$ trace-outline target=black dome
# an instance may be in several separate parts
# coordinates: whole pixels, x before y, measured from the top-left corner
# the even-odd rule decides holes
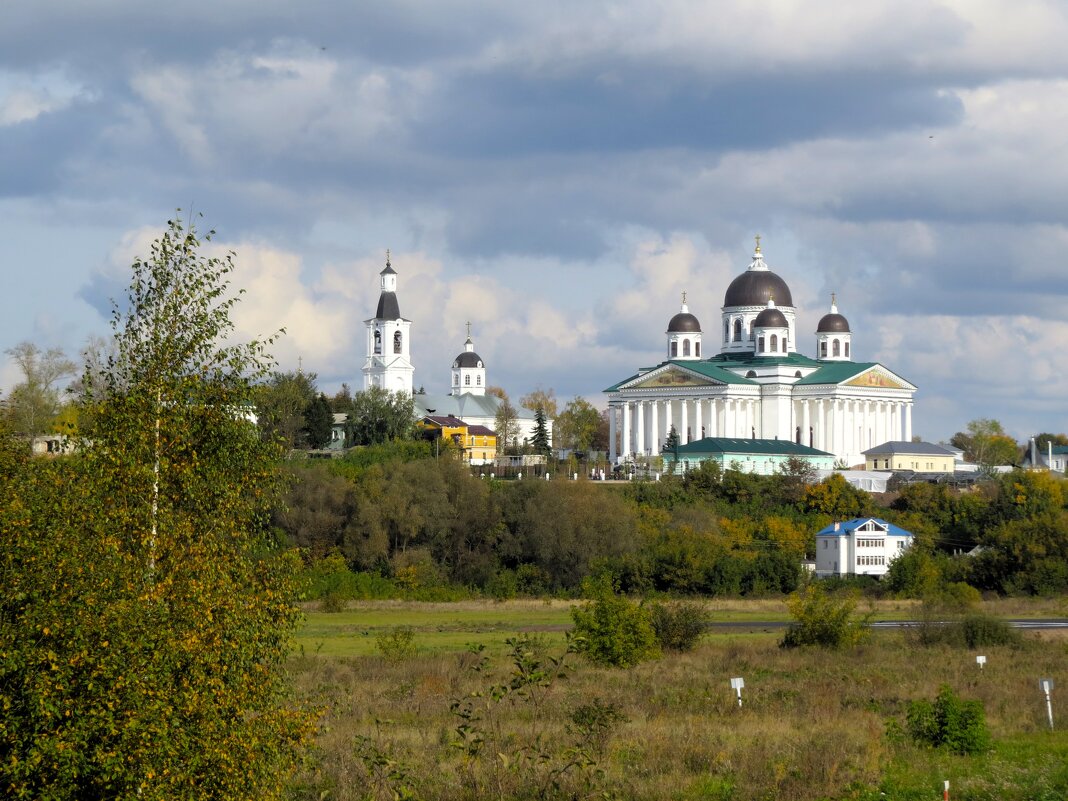
[[[377,307],[375,319],[388,320],[392,320],[401,319],[398,301],[394,292],[383,291],[380,295],[379,302]]]
[[[821,318],[818,324],[817,333],[850,333],[850,328],[847,319],[839,313],[828,313]]]
[[[472,351],[464,351],[458,355],[453,364],[453,368],[476,368],[482,366],[482,361],[480,356],[476,353]]]
[[[763,327],[773,327],[784,328],[788,327],[788,323],[785,317],[778,308],[766,308],[758,314],[753,323],[754,328]]]
[[[671,318],[668,328],[668,332],[701,333],[701,328],[700,323],[694,315],[687,312],[680,312]]]
[[[777,305],[793,307],[792,295],[785,281],[775,273],[768,270],[750,270],[736,277],[725,292],[724,307],[747,306],[766,306],[769,300],[774,300]]]

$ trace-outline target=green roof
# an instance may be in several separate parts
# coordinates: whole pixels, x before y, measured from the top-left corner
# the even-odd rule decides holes
[[[797,381],[795,385],[812,385],[839,384],[873,367],[878,366],[876,363],[845,362],[831,362],[819,363],[820,367],[813,373]]]
[[[704,454],[721,454],[803,456],[821,456],[833,458],[833,454],[787,440],[714,437],[709,437],[677,447],[679,455]],[[674,456],[674,450],[665,451],[665,456]]]

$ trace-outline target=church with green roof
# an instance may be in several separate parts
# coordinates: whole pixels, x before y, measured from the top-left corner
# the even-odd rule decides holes
[[[804,356],[797,348],[796,310],[788,284],[765,263],[758,238],[752,262],[726,289],[714,355],[708,355],[701,324],[683,301],[680,311],[671,318],[667,327],[665,361],[646,367],[607,388],[612,461],[618,462],[661,453],[674,428],[682,445],[707,438],[782,440],[833,454],[836,460],[850,466],[864,463],[864,451],[888,441],[911,441],[914,385],[877,362],[854,361],[851,328],[832,295],[830,310],[820,319],[815,334],[815,357]]]

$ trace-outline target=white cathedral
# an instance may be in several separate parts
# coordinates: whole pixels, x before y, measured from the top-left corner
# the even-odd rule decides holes
[[[864,463],[863,451],[888,441],[912,440],[912,405],[917,387],[878,363],[853,361],[850,325],[838,311],[833,295],[829,312],[820,319],[815,333],[816,359],[802,355],[797,349],[796,312],[789,287],[764,261],[758,237],[752,263],[728,285],[722,305],[719,352],[711,357],[702,357],[702,327],[685,303],[668,324],[665,360],[607,388],[612,462],[660,453],[673,427],[683,444],[707,437],[777,439],[788,440],[835,454],[836,459],[850,466]]]

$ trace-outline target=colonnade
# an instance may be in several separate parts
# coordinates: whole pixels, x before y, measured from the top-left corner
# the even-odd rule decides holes
[[[613,462],[637,454],[655,455],[661,451],[672,427],[678,432],[680,444],[707,437],[762,438],[795,441],[829,452],[850,465],[862,461],[862,451],[888,441],[912,441],[912,401],[907,399],[874,399],[821,397],[785,399],[790,408],[782,414],[762,415],[760,397],[675,397],[655,399],[616,399],[609,403],[610,457]],[[781,423],[770,423],[765,431],[764,419],[790,421],[785,430],[779,430]],[[779,403],[778,399],[769,399],[765,403]]]

